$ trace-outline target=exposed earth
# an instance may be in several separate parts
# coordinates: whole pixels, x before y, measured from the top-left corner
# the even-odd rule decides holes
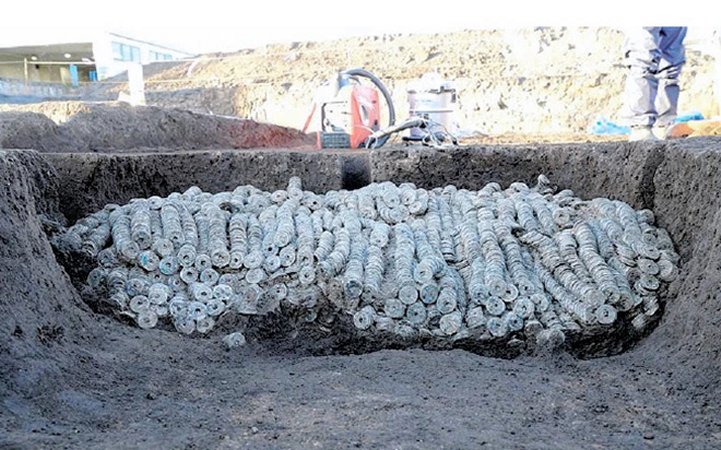
[[[219,117],[182,110],[140,106],[133,107],[123,103],[96,103],[55,101],[22,105],[0,105],[0,148],[33,149],[40,151],[67,152],[105,152],[113,150],[176,149],[294,147],[312,144],[314,140],[296,130],[234,117]]]
[[[505,135],[516,141],[533,142],[524,135],[549,135],[554,142],[583,141],[589,127],[599,115],[618,122],[622,113],[623,89],[627,70],[624,65],[624,34],[617,29],[569,27],[557,28],[538,27],[518,30],[484,30],[418,35],[399,34],[318,42],[300,42],[273,45],[231,53],[202,55],[193,61],[157,63],[145,67],[146,98],[149,104],[222,115],[233,115],[300,129],[309,113],[317,88],[339,70],[360,66],[376,74],[392,92],[399,118],[404,118],[408,111],[406,89],[409,83],[427,72],[436,71],[445,79],[453,81],[458,92],[458,123],[468,131],[475,130],[491,136]],[[709,117],[719,113],[713,90],[714,58],[700,52],[689,38],[687,58],[680,80],[682,89],[679,113],[700,112]],[[91,83],[83,93],[87,99],[114,100],[128,87],[122,75],[98,86]]]
[[[146,66],[149,107],[132,107],[113,103],[123,83],[89,87],[81,100],[0,106],[0,448],[279,448],[516,449],[721,448],[721,199],[721,138],[638,143],[585,141],[619,141],[584,133],[596,114],[617,117],[624,71],[620,64],[621,33],[609,29],[538,29],[515,32],[479,31],[415,37],[390,36],[325,43],[301,43],[206,57],[200,61]],[[162,329],[145,330],[97,311],[83,301],[72,275],[77,267],[52,250],[50,239],[84,216],[108,204],[180,192],[195,184],[207,192],[227,191],[246,183],[268,191],[283,188],[290,176],[301,176],[307,189],[317,192],[356,188],[379,181],[412,182],[425,189],[451,184],[474,190],[488,182],[532,184],[540,173],[583,198],[607,197],[654,210],[658,226],[667,228],[681,257],[680,274],[662,295],[663,315],[653,330],[619,355],[587,359],[576,358],[568,347],[508,359],[483,356],[461,349],[441,349],[412,345],[369,346],[352,335],[311,333],[273,320],[248,337],[247,345],[227,351],[220,332],[191,338]],[[333,71],[351,66],[365,66],[396,88],[397,104],[403,105],[405,82],[433,68],[460,86],[460,125],[487,133],[460,147],[441,150],[392,144],[379,150],[316,151],[312,139],[297,131],[309,109],[313,89]],[[691,50],[683,81],[685,87],[682,108],[711,111],[711,59]]]
[[[0,162],[4,191],[0,204],[1,257],[0,308],[0,342],[2,443],[9,448],[97,447],[102,448],[160,447],[203,448],[467,448],[714,448],[721,445],[719,414],[719,285],[718,185],[721,149],[719,140],[690,139],[681,143],[494,146],[442,151],[388,148],[368,153],[271,150],[223,150],[152,153],[37,153],[30,151],[2,151]],[[268,190],[280,187],[291,174],[309,179],[308,188],[319,192],[380,180],[409,181],[428,187],[454,183],[467,188],[489,182],[531,181],[539,173],[545,173],[563,188],[570,188],[583,197],[606,196],[655,210],[659,225],[668,229],[682,258],[682,272],[665,296],[665,312],[657,328],[630,350],[617,356],[580,361],[566,352],[501,359],[481,356],[461,350],[391,349],[376,351],[343,343],[343,336],[319,336],[279,329],[254,337],[240,350],[226,351],[219,335],[196,339],[161,330],[142,330],[89,309],[52,253],[47,235],[109,202],[123,203],[131,198],[164,195],[194,184],[212,192],[248,182]]]

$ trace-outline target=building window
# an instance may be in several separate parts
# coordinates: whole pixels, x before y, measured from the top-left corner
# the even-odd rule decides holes
[[[153,61],[162,61],[171,60],[173,59],[171,54],[164,53],[152,51],[150,51],[150,59]]]
[[[137,47],[122,43],[116,42],[112,42],[113,57],[115,60],[126,61],[140,62],[140,49]]]

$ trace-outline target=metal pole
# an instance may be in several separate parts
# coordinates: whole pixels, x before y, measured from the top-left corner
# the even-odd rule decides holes
[[[716,29],[714,32],[714,36],[712,42],[713,47],[716,51],[714,56],[715,60],[715,73],[714,88],[717,106],[717,111],[716,111],[718,118],[721,118],[721,29]]]
[[[29,82],[29,78],[28,61],[26,56],[24,59],[24,77],[25,85],[27,86]]]

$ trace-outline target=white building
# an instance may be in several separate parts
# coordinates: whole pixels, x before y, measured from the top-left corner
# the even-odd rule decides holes
[[[159,61],[167,61],[187,58],[194,55],[175,49],[113,33],[104,33],[92,42],[92,48],[98,79],[102,80],[118,74],[126,70],[128,63],[139,63],[143,65]]]
[[[71,85],[105,79],[126,71],[129,64],[148,64],[160,61],[170,61],[194,56],[184,51],[110,32],[100,32],[79,41],[62,43],[34,43],[28,45],[0,48],[0,78],[23,80],[27,83],[32,82],[47,82]]]

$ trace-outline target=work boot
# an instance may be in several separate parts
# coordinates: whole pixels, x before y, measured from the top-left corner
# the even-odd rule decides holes
[[[669,131],[671,127],[663,126],[653,126],[652,131],[653,135],[659,140],[664,140],[668,139],[669,135]]]
[[[630,134],[628,139],[630,142],[641,141],[654,141],[659,139],[654,135],[652,127],[633,127]]]

